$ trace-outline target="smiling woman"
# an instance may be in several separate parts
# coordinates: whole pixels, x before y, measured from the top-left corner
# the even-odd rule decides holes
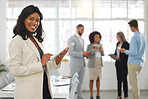
[[[38,8],[33,6],[34,5],[29,5],[31,6],[28,6],[22,10],[22,11],[18,18],[16,26],[15,26],[13,31],[15,35],[13,36],[15,37],[17,35],[23,36],[22,37],[25,41],[29,36],[29,32],[34,33],[36,33],[36,38],[40,41],[38,42],[42,42],[43,41],[43,37],[42,36],[43,32],[41,20],[43,19],[43,17],[41,13]]]
[[[14,34],[13,38],[10,43],[9,48],[9,57],[10,55],[9,62],[9,67],[16,79],[16,86],[14,99],[53,99],[52,96],[50,82],[50,76],[48,75],[51,70],[56,69],[60,67],[60,63],[62,59],[66,54],[68,50],[69,49],[66,49],[57,56],[54,60],[50,61],[49,61],[52,54],[47,53],[45,54],[44,55],[42,43],[43,42],[43,38],[42,34],[43,32],[41,20],[44,18],[38,8],[32,5],[28,5],[30,6],[25,7],[22,11],[18,18],[17,23],[13,30]]]

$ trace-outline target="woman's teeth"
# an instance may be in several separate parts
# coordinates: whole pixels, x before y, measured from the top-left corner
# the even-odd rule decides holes
[[[29,26],[34,29],[37,27],[33,26]]]

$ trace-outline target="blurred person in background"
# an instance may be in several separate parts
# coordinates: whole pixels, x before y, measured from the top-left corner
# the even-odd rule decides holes
[[[104,56],[104,51],[101,43],[100,42],[102,37],[100,33],[97,31],[93,31],[95,32],[90,33],[89,37],[90,43],[87,47],[87,51],[90,51],[92,54],[93,55],[89,58],[87,66],[88,66],[89,77],[89,81],[90,95],[90,99],[93,99],[93,88],[94,80],[96,80],[96,86],[97,92],[96,99],[101,99],[100,96],[100,81],[102,73],[102,68],[103,64],[102,60],[102,56]]]
[[[85,70],[85,61],[84,57],[90,57],[91,55],[92,54],[88,51],[84,51],[84,41],[81,36],[82,36],[82,35],[84,31],[84,26],[82,24],[78,24],[80,25],[77,25],[76,30],[76,34],[75,34],[69,38],[68,43],[68,44],[75,43],[75,45],[69,49],[70,61],[70,75],[72,76],[77,72],[79,76],[78,78],[79,82],[77,88],[77,99],[83,99],[81,94],[82,92],[82,86]]]
[[[118,95],[117,99],[122,99],[121,94],[122,96],[122,86],[123,84],[124,98],[125,99],[129,98],[128,97],[128,80],[127,82],[128,69],[127,65],[128,55],[124,54],[126,53],[121,53],[120,50],[121,48],[125,48],[125,49],[129,50],[129,44],[126,40],[124,35],[123,32],[118,32],[116,36],[118,43],[117,41],[116,48],[115,52],[116,58],[117,59],[115,63],[116,69],[117,81],[117,85]]]
[[[122,52],[120,53],[124,53],[129,56],[128,59],[128,70],[130,83],[132,91],[133,97],[133,99],[140,99],[140,92],[138,79],[138,75],[139,75],[141,70],[144,65],[144,55],[146,48],[146,40],[145,36],[141,33],[140,32],[138,28],[138,24],[137,20],[133,19],[135,20],[132,20],[129,22],[128,23],[132,32],[134,33],[133,37],[131,39],[130,45],[130,49],[128,50],[124,48],[123,47],[120,51]]]

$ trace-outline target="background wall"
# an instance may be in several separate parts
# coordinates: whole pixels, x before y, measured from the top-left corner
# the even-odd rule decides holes
[[[116,90],[116,73],[115,69],[114,62],[104,62],[103,72],[102,73],[101,86],[101,90]],[[1,61],[6,64],[7,64],[6,55],[6,35],[7,37],[6,32],[6,2],[5,0],[1,0],[0,3],[0,14],[1,12],[0,19],[0,35],[1,33],[0,40],[1,40],[0,43],[0,61]],[[148,50],[147,50],[145,55],[146,55],[145,65],[142,69],[141,73],[139,77],[140,79],[139,78],[140,88],[143,90],[148,90],[148,83],[147,85],[148,79],[148,75],[147,77],[148,73],[147,71],[148,69],[148,59],[147,61],[148,55]],[[146,36],[148,39],[148,27],[147,29],[148,23],[148,10],[147,11],[146,9],[148,9],[148,4],[148,0],[145,0],[145,31]],[[61,68],[59,70],[62,76],[63,75],[69,75],[69,67],[68,62],[63,62]],[[83,90],[87,90],[89,89],[88,84],[89,79],[88,78],[88,74],[87,69],[86,67],[85,78],[84,76]],[[129,88],[130,90],[130,87]]]
[[[6,64],[6,49],[5,51],[6,47],[6,1],[5,0],[1,0],[0,3],[0,60],[1,62]]]

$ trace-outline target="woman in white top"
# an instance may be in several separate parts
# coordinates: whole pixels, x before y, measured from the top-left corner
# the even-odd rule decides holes
[[[10,55],[9,62],[9,67],[16,79],[16,85],[14,99],[53,99],[50,84],[50,76],[49,74],[50,70],[59,68],[61,60],[65,55],[67,53],[68,49],[64,51],[58,56],[57,56],[55,60],[51,61],[49,61],[52,54],[46,53],[48,54],[44,54],[42,42],[43,42],[43,32],[41,20],[44,18],[38,8],[32,5],[28,5],[30,6],[25,7],[22,11],[18,18],[16,26],[14,28],[14,36],[10,43],[9,48],[9,57]]]
[[[100,82],[102,71],[102,65],[103,67],[102,62],[102,56],[104,56],[104,53],[103,48],[101,43],[100,45],[101,38],[101,34],[99,32],[95,31],[93,32],[89,35],[89,39],[91,44],[90,43],[87,47],[87,51],[90,51],[92,54],[93,55],[89,58],[87,66],[88,66],[89,78],[90,82],[89,80],[90,94],[91,95],[90,99],[93,99],[93,83],[95,79],[96,81],[97,92],[96,99],[100,99]]]

